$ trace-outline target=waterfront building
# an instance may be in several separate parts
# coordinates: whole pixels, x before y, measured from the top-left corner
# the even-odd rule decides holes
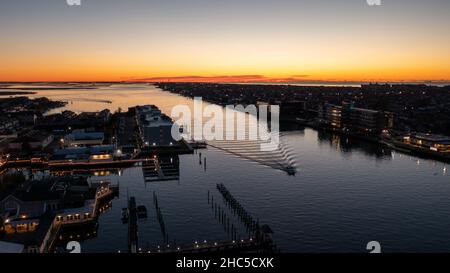
[[[280,120],[295,120],[297,117],[304,116],[307,110],[307,105],[306,101],[299,101],[294,100],[290,101],[276,101],[272,104],[276,105],[280,105]]]
[[[95,222],[99,213],[107,206],[103,202],[113,198],[118,191],[118,187],[111,185],[110,181],[93,182],[89,184],[86,179],[76,179],[67,177],[54,180],[33,181],[22,185],[0,201],[0,230],[3,234],[2,238],[4,242],[0,242],[0,254],[3,250],[9,252],[12,245],[17,244],[15,249],[19,249],[18,244],[23,246],[21,252],[30,253],[42,253],[50,251],[62,226],[72,226],[87,225]]]
[[[81,129],[79,130],[75,130],[71,133],[65,136],[61,143],[63,143],[65,147],[85,147],[89,146],[102,145],[105,137],[103,132],[91,131],[85,129]]]
[[[39,183],[30,183],[24,185],[3,198],[0,202],[0,216],[4,219],[3,228],[7,234],[23,233],[34,232],[40,223],[40,219],[44,214],[54,212],[63,207],[62,200],[65,194],[65,189],[56,187],[56,181],[42,181]]]
[[[99,146],[83,147],[71,147],[63,149],[56,150],[50,160],[53,163],[69,163],[86,162],[84,163],[93,162],[97,163],[108,162],[113,161],[114,151],[114,146],[110,145],[97,145]]]
[[[39,151],[47,147],[51,144],[54,139],[54,135],[42,131],[32,130],[20,135],[17,139],[12,141],[8,143],[8,149],[12,151],[23,152],[28,152],[25,150],[34,151]]]
[[[415,133],[410,135],[403,138],[403,142],[407,144],[426,149],[431,151],[438,152],[443,154],[450,155],[450,137],[446,136],[429,134]]]
[[[19,126],[20,124],[18,119],[5,117],[0,117],[0,132],[5,131],[14,131],[19,128]]]
[[[394,117],[392,113],[354,107],[353,103],[344,103],[340,106],[331,104],[326,104],[319,108],[319,117],[322,124],[329,126],[332,128],[342,130],[343,132],[347,132],[369,134],[378,134],[394,128]]]
[[[171,119],[167,116],[161,113],[161,112],[156,106],[150,105],[143,106],[136,106],[136,114],[137,122],[139,129],[140,136],[144,147],[152,147],[173,146],[177,146],[178,142],[172,138],[172,129],[173,123]]]
[[[324,104],[319,110],[319,118],[321,118],[322,123],[326,124],[334,128],[338,129],[342,128],[342,106],[340,106],[329,104]]]

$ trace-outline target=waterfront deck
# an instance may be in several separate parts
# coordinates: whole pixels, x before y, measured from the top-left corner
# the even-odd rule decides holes
[[[106,187],[99,187],[96,191],[95,198],[84,207],[79,209],[75,209],[61,213],[57,214],[51,224],[44,238],[40,248],[40,253],[46,253],[50,252],[54,249],[55,243],[58,238],[60,231],[63,227],[78,225],[82,225],[89,224],[95,222],[98,218],[101,211],[101,204],[103,204],[104,200],[111,198],[118,194],[119,188],[118,186],[111,186]],[[72,217],[77,215],[81,217]]]
[[[251,239],[236,241],[212,242],[196,242],[193,244],[175,247],[168,245],[162,247],[160,246],[154,249],[139,249],[139,253],[159,253],[163,254],[174,253],[198,253],[235,252],[264,252],[271,248],[270,244],[262,242],[259,242],[252,238]]]

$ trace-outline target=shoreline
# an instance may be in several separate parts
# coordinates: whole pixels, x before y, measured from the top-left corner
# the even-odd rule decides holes
[[[0,91],[0,96],[10,96],[27,95],[33,95],[37,94],[37,92],[27,91],[2,91],[4,90]]]
[[[357,139],[369,142],[378,144],[382,146],[387,147],[399,152],[421,158],[426,159],[430,159],[446,163],[450,163],[450,155],[447,155],[422,148],[391,139],[379,137],[362,135],[353,133],[347,133],[332,129],[315,125],[310,122],[304,122],[291,120],[291,122],[310,128],[317,131],[324,131],[337,134],[338,135]]]

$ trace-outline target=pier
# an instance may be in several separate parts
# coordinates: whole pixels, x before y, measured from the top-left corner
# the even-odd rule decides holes
[[[137,253],[138,251],[138,234],[137,215],[136,202],[135,197],[130,197],[128,201],[128,213],[129,217],[128,226],[128,247],[129,253]]]
[[[233,196],[223,184],[217,184],[217,189],[221,194],[223,197],[225,202],[229,207],[231,209],[236,213],[241,220],[244,225],[245,225],[247,229],[250,234],[258,234],[261,229],[259,224],[259,220],[255,221],[252,217],[245,209]]]
[[[164,245],[167,245],[169,241],[169,237],[167,232],[163,216],[161,209],[159,205],[158,198],[156,192],[153,192],[153,196],[154,204],[158,221],[160,226],[161,231],[163,238]]]
[[[101,186],[96,190],[95,199],[84,207],[77,210],[72,210],[57,214],[53,219],[47,232],[41,244],[39,251],[41,253],[47,253],[53,251],[54,247],[56,241],[59,237],[60,230],[64,227],[89,224],[95,222],[98,218],[102,210],[101,206],[104,202],[104,201],[117,195],[119,190],[118,186],[107,185],[107,187]]]
[[[163,254],[176,253],[223,253],[250,252],[273,253],[276,248],[270,235],[272,232],[267,225],[259,226],[259,221],[255,221],[243,207],[231,194],[224,185],[218,183],[217,188],[222,195],[226,204],[239,218],[246,227],[250,236],[241,238],[236,227],[232,222],[224,209],[216,201],[212,195],[208,191],[208,204],[214,211],[214,215],[224,227],[232,239],[228,241],[222,241],[212,242],[205,240],[201,242],[197,241],[192,244],[180,245],[170,244],[161,210],[159,206],[157,195],[153,193],[154,202],[158,220],[160,224],[162,234],[164,238],[164,245],[156,248],[139,249],[139,253],[159,253]]]
[[[179,180],[180,173],[179,168],[179,160],[178,155],[172,155],[174,156],[160,158],[160,157],[155,156],[142,162],[142,168],[145,182],[153,182],[166,181]]]
[[[174,253],[214,253],[219,252],[224,253],[231,252],[229,253],[243,252],[262,251],[266,249],[266,245],[256,241],[252,238],[238,241],[237,240],[221,242],[209,242],[205,241],[201,242],[196,242],[193,244],[175,247],[168,245],[164,247],[159,247],[155,249],[141,250],[140,253],[159,253],[163,254]]]

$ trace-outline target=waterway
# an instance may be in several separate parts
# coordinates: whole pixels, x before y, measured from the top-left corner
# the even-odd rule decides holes
[[[114,252],[127,250],[127,226],[121,223],[122,208],[126,206],[127,195],[135,195],[138,205],[146,205],[150,217],[139,222],[139,245],[145,248],[154,248],[164,243],[153,203],[153,193],[156,192],[170,242],[177,245],[192,244],[196,241],[225,241],[231,238],[219,221],[214,218],[214,211],[208,203],[208,192],[221,202],[221,197],[215,186],[221,182],[255,219],[259,219],[260,223],[269,225],[274,232],[274,240],[282,252],[365,252],[368,241],[379,241],[384,252],[450,252],[450,166],[437,161],[423,159],[384,149],[376,145],[305,128],[281,132],[281,140],[283,151],[281,156],[268,156],[263,153],[249,153],[253,148],[245,144],[200,150],[192,155],[179,155],[179,180],[145,183],[141,167],[128,168],[117,174],[97,177],[93,179],[107,179],[120,184],[120,197],[112,202],[112,208],[100,216],[97,237],[82,242],[82,251],[87,252]],[[105,86],[92,90],[39,90],[35,96],[44,96],[51,99],[68,101],[67,107],[53,111],[71,110],[75,112],[126,109],[133,105],[154,104],[169,115],[173,106],[181,104],[192,106],[192,100],[163,91],[151,85],[141,84]],[[296,166],[296,175],[290,175],[272,164],[279,161]],[[246,238],[245,228],[229,210],[230,217],[239,229],[242,238]]]

